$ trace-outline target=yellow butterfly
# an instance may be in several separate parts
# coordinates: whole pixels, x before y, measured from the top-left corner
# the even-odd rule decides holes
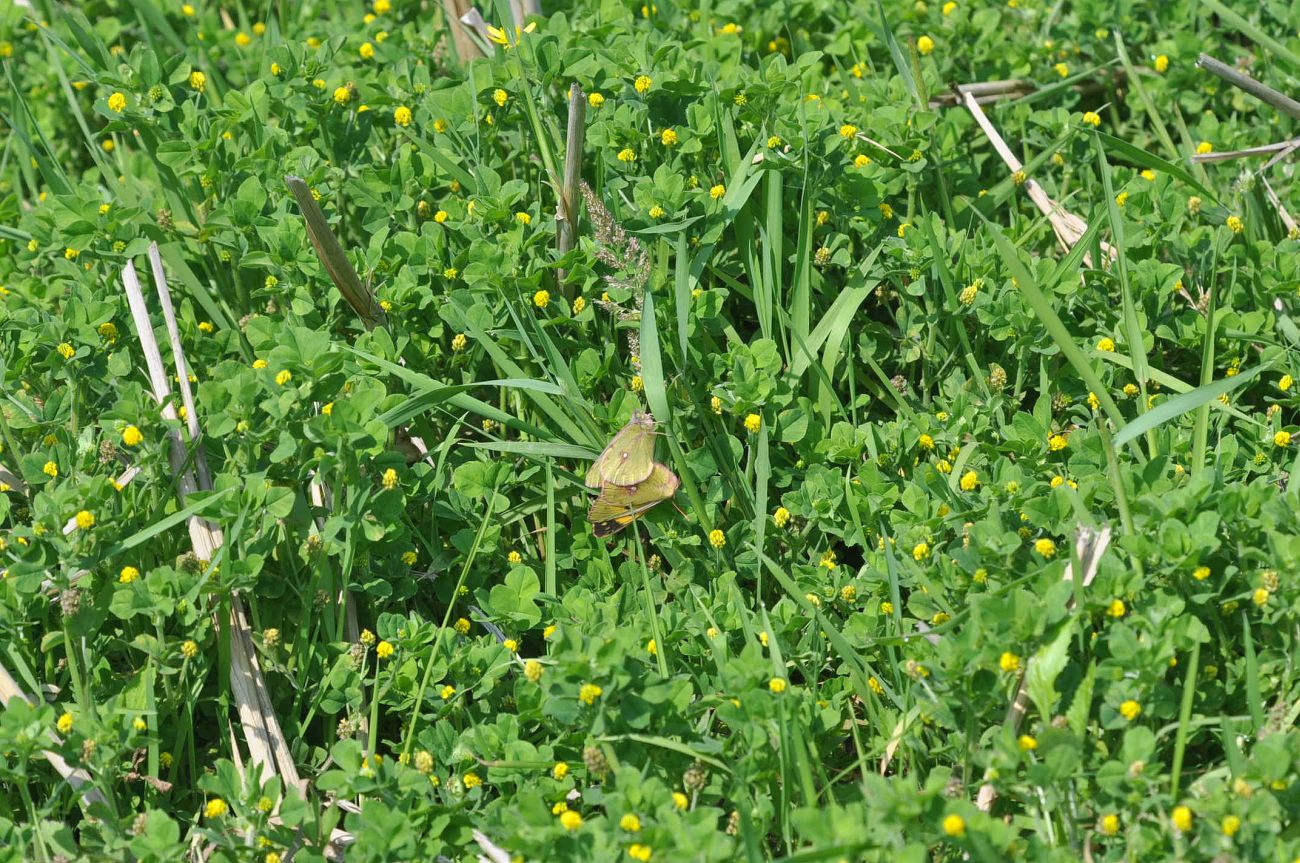
[[[597,537],[609,536],[623,529],[658,504],[673,497],[680,484],[679,478],[669,469],[660,463],[653,462],[649,476],[641,483],[629,486],[606,484],[590,508],[587,518],[593,525],[593,534]]]
[[[634,486],[647,480],[652,473],[655,442],[654,434],[655,420],[651,414],[635,410],[629,421],[614,437],[588,470],[585,480],[587,487],[602,488],[608,485],[621,486]]]

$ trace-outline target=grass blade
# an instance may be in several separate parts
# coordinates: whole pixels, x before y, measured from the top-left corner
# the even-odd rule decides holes
[[[1258,735],[1265,726],[1265,710],[1260,685],[1260,670],[1249,615],[1242,609],[1241,614],[1247,709],[1250,713],[1254,733]]]
[[[1236,375],[1218,380],[1174,397],[1158,405],[1129,423],[1116,434],[1114,440],[1117,447],[1128,443],[1168,421],[1189,411],[1194,410],[1247,383],[1264,370],[1271,367],[1271,362]]]
[[[1096,394],[1100,404],[1117,428],[1123,428],[1126,423],[1121,411],[1108,392],[1106,386],[1076,343],[1033,277],[1021,262],[1015,249],[999,227],[985,221],[1003,260],[1015,279],[1019,290],[1062,354],[1083,380],[1090,390]]]
[[[1223,4],[1220,0],[1201,0],[1201,4],[1223,21],[1235,27],[1252,40],[1292,66],[1295,70],[1300,70],[1300,56],[1275,39],[1269,36],[1261,29],[1247,20],[1244,16]]]
[[[287,174],[285,181],[299,207],[305,221],[308,234],[325,269],[339,291],[368,329],[386,324],[386,315],[369,289],[362,284],[357,274],[306,183],[299,177]]]
[[[666,437],[676,471],[689,498],[700,528],[707,531],[713,526],[706,506],[695,481],[695,477],[678,443],[671,420],[673,415],[669,407],[660,349],[653,288],[648,286],[644,294],[640,332],[641,372],[646,400],[650,410],[666,430]]]
[[[1181,773],[1190,727],[1199,671],[1200,640],[1193,643],[1184,674],[1184,682],[1170,771],[1170,798],[1178,800]]]
[[[1110,168],[1099,138],[1094,136],[1093,142],[1096,154],[1112,231],[1113,246],[1116,254],[1115,264],[1121,291],[1122,318],[1125,332],[1126,347],[1133,362],[1133,370],[1141,392],[1140,411],[1145,411],[1147,406],[1148,360],[1129,278],[1123,222],[1113,188]],[[1148,438],[1149,453],[1154,457],[1155,451],[1154,440]]]
[[[1116,153],[1140,167],[1169,174],[1190,186],[1199,194],[1218,203],[1218,196],[1179,164],[1165,160],[1124,140],[1104,132],[1096,131],[1094,135],[1105,144],[1107,152]]]
[[[1116,30],[1114,34],[1117,55],[1124,69],[1127,82],[1135,92],[1157,136],[1172,158],[1177,159],[1181,155],[1174,144],[1165,124],[1164,118],[1156,107],[1141,80],[1141,76],[1131,63],[1124,45],[1121,31]],[[1163,161],[1146,151],[1137,151],[1142,155],[1158,161]],[[1193,187],[1199,187],[1199,183],[1192,181]],[[1143,165],[1155,169],[1153,165]],[[1130,158],[1138,159],[1137,154]]]

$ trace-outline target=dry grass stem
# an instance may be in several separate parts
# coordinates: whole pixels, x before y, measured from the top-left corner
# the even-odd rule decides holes
[[[1097,530],[1081,526],[1076,531],[1074,555],[1079,561],[1083,569],[1081,585],[1085,589],[1090,586],[1096,575],[1101,559],[1109,545],[1111,534],[1109,526]],[[1029,699],[1026,674],[1031,659],[1021,668],[1017,692],[1008,709],[1004,725],[1010,728],[1013,734],[1018,730],[1028,709]],[[976,805],[983,812],[989,812],[996,797],[996,789],[990,784],[984,783],[977,793]],[[1074,580],[1073,559],[1066,566],[1063,573],[1063,580],[1068,582]],[[1066,605],[1071,609],[1074,604],[1072,598]]]
[[[1068,251],[1076,244],[1088,229],[1088,223],[1076,215],[1065,210],[1060,204],[1053,200],[1036,180],[1028,177],[1024,183],[1025,191],[1040,211],[1048,220],[1063,250]],[[991,142],[995,150],[1013,174],[1023,171],[1024,166],[1011,150],[970,93],[963,93],[962,97],[965,105]],[[1111,261],[1116,258],[1116,250],[1104,241],[1100,246]],[[1092,266],[1090,253],[1083,259]]]

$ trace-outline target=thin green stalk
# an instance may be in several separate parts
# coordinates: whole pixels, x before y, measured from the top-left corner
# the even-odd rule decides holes
[[[556,551],[555,490],[555,485],[553,469],[553,459],[547,458],[545,462],[546,497],[546,541],[545,578],[545,591],[552,596],[557,596]]]
[[[1116,255],[1115,265],[1121,292],[1122,315],[1127,349],[1133,363],[1133,370],[1141,394],[1139,412],[1145,412],[1148,408],[1148,360],[1143,339],[1143,330],[1138,319],[1136,305],[1129,280],[1124,225],[1119,209],[1112,183],[1110,167],[1099,137],[1094,133],[1093,141],[1111,226],[1112,240]],[[1156,454],[1156,444],[1154,430],[1150,430],[1146,436],[1148,456],[1154,458]]]
[[[30,783],[24,774],[17,783],[21,797],[28,812],[29,824],[37,828],[32,831],[38,854],[38,860],[44,863],[50,859],[43,832],[38,826],[42,823],[39,817],[30,793]]]
[[[1122,526],[1126,534],[1132,535],[1134,531],[1133,522],[1126,492],[1120,472],[1117,456],[1110,434],[1103,418],[1097,417],[1096,427],[1102,447],[1107,459],[1107,473],[1111,483],[1120,517]]]
[[[1246,699],[1252,722],[1252,731],[1257,735],[1263,730],[1265,722],[1265,712],[1260,685],[1259,663],[1249,616],[1243,609],[1240,613],[1242,625],[1242,635]]]
[[[954,285],[955,280],[946,260],[946,253],[934,232],[928,212],[922,201],[921,228],[931,249],[934,276],[942,289],[948,308],[957,310],[960,306]],[[992,401],[992,394],[989,390],[986,377],[976,361],[962,314],[950,315],[950,320],[961,344],[963,356],[971,372],[972,378],[986,401]],[[947,224],[955,224],[949,215]]]
[[[644,294],[640,334],[640,348],[645,397],[652,412],[666,428],[665,437],[678,475],[695,512],[700,528],[707,532],[712,526],[707,507],[700,493],[689,465],[678,443],[670,421],[671,417],[664,376],[655,309],[656,302],[652,285],[647,287]]]
[[[1179,795],[1179,788],[1182,768],[1195,696],[1199,662],[1200,642],[1193,642],[1184,677],[1183,696],[1180,709],[1170,773],[1170,798],[1176,801]]]
[[[1062,354],[1080,376],[1091,391],[1095,393],[1103,409],[1118,429],[1127,424],[1123,414],[1109,393],[1105,384],[1081,351],[1033,277],[1021,261],[1015,249],[1002,231],[994,223],[984,220],[1005,263],[1015,280],[1018,288]]]
[[[765,198],[766,210],[765,214],[766,226],[764,233],[764,276],[762,285],[756,287],[756,298],[761,295],[763,302],[757,306],[760,327],[764,337],[771,338],[773,311],[782,294],[784,254],[783,202],[784,196],[783,175],[776,171],[770,171],[767,178]]]
[[[1224,22],[1235,27],[1252,40],[1292,66],[1295,70],[1300,70],[1300,56],[1253,24],[1238,12],[1230,8],[1218,0],[1199,0]]]
[[[1122,32],[1117,29],[1114,34],[1117,55],[1126,73],[1126,82],[1137,95],[1139,101],[1147,115],[1151,126],[1170,157],[1177,162],[1183,158],[1170,136],[1163,117],[1154,103],[1142,82],[1141,77],[1129,59],[1124,43]]]
[[[674,300],[679,349],[678,368],[684,373],[689,363],[690,354],[689,347],[689,315],[692,298],[689,277],[690,256],[687,233],[685,229],[676,235],[674,253],[675,257],[674,274]]]
[[[403,756],[408,758],[415,739],[417,725],[424,696],[429,684],[445,634],[448,630],[457,599],[479,550],[488,525],[491,523],[492,508],[504,473],[499,471],[492,490],[487,497],[485,512],[446,608],[441,626],[435,636],[430,655],[413,702],[411,714],[403,747]]]
[[[85,658],[76,648],[80,641],[72,635],[67,617],[62,617],[65,655],[67,662],[67,670],[72,680],[72,689],[75,694],[76,703],[88,715],[93,708],[93,703],[90,694],[85,685],[85,679],[81,673],[81,669]]]
[[[368,737],[365,751],[367,755],[375,755],[378,737],[379,705],[382,699],[382,694],[380,684],[380,672],[382,660],[377,659],[375,665],[370,687],[373,696],[370,700],[370,706],[368,724]]]
[[[763,550],[767,517],[767,507],[768,485],[771,471],[768,441],[769,430],[766,422],[760,428],[756,444],[755,469],[754,514],[753,518],[755,541],[755,548]],[[755,559],[755,575],[757,596],[763,596],[763,567],[761,559]]]
[[[1206,332],[1202,348],[1201,366],[1199,386],[1207,386],[1213,379],[1213,368],[1215,356],[1215,335],[1217,323],[1217,306],[1218,302],[1217,279],[1212,276],[1208,281],[1209,294],[1206,318]],[[1210,403],[1208,402],[1198,408],[1195,422],[1191,471],[1193,477],[1199,476],[1206,465],[1206,454],[1210,408]],[[1235,282],[1236,266],[1234,262],[1234,284]]]
[[[804,168],[795,268],[787,312],[790,322],[791,338],[795,344],[808,341],[811,298],[811,261],[814,226],[813,217],[813,198],[815,193],[811,185],[810,174],[806,162]],[[793,361],[789,346],[787,346],[787,357]]]
[[[635,545],[642,578],[646,604],[651,624],[651,632],[656,648],[654,654],[661,677],[666,678],[670,675],[667,660],[667,646],[663,638],[658,605],[654,593],[648,569],[645,560],[639,525],[634,522],[635,538]]]

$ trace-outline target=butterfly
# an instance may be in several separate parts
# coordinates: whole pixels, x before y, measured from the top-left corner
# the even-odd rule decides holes
[[[628,423],[617,433],[588,470],[584,481],[588,487],[599,489],[609,485],[625,487],[634,486],[647,480],[651,475],[655,464],[653,460],[655,444],[654,432],[655,420],[651,414],[635,410]]]
[[[623,529],[658,504],[673,497],[680,484],[679,479],[668,467],[653,461],[649,476],[638,484],[626,486],[606,484],[590,508],[586,519],[593,524],[593,535],[599,538],[611,535]]]

